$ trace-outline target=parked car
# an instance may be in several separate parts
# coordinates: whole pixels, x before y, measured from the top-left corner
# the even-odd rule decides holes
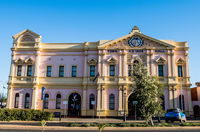
[[[167,122],[172,121],[170,122],[178,121],[182,122],[186,122],[186,115],[178,108],[174,109],[168,109],[166,114],[165,115],[165,121]]]

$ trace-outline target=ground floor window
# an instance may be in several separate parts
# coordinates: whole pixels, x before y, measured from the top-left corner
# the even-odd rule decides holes
[[[15,95],[15,99],[14,108],[18,108],[19,106],[19,93],[16,93]]]
[[[26,93],[25,98],[24,108],[30,108],[30,94],[28,93]]]

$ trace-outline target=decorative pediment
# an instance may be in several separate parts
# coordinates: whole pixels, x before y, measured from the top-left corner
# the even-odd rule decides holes
[[[20,40],[20,42],[35,42],[35,41],[34,37],[33,37],[29,35],[24,35]]]
[[[13,63],[18,64],[23,64],[25,62],[20,58],[17,59],[13,61],[15,62]]]
[[[113,57],[109,57],[111,58],[107,59],[107,63],[114,64],[116,64],[117,60]]]
[[[179,64],[184,64],[185,62],[186,61],[181,58],[180,58],[178,59],[177,59],[176,63]]]
[[[31,58],[27,58],[25,61],[26,64],[33,64],[34,62]]]
[[[173,49],[175,46],[171,44],[164,41],[159,40],[145,35],[141,33],[138,27],[134,27],[132,31],[127,35],[114,40],[103,42],[105,43],[100,43],[98,47],[100,49],[105,49],[105,48],[109,49],[114,47],[116,49],[120,49],[120,48],[124,49],[124,48],[128,49],[137,48],[141,48],[139,47],[145,48],[145,47],[147,48],[151,47],[155,48],[160,47],[168,49]]]
[[[88,64],[92,65],[96,65],[97,64],[97,60],[93,58],[89,60],[88,59]]]
[[[161,64],[165,64],[166,62],[166,60],[162,57],[160,57],[154,61],[156,61],[156,63]]]

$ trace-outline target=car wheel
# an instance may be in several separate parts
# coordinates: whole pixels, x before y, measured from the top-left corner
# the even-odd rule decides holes
[[[165,120],[166,123],[170,122],[168,121],[170,120]]]
[[[181,118],[180,123],[183,123],[183,120]]]

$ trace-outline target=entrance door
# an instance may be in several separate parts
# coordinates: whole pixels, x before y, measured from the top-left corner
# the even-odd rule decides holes
[[[73,117],[80,117],[81,115],[81,96],[77,93],[73,93],[69,96],[68,103],[68,116]]]
[[[131,94],[128,99],[128,117],[133,118],[135,118],[135,114],[138,118],[138,110],[137,105],[134,104],[134,101],[137,101],[134,95],[135,94]]]

